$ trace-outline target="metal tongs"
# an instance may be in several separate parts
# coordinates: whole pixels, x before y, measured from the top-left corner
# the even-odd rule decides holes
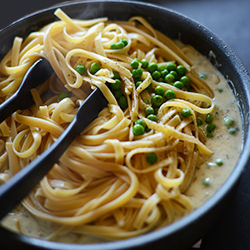
[[[53,166],[75,138],[82,132],[84,128],[94,120],[102,109],[107,106],[108,102],[99,89],[97,88],[87,98],[80,107],[72,122],[70,124],[57,140],[52,144],[50,148],[45,151],[23,169],[17,173],[5,183],[0,186],[0,202],[1,206],[0,213],[0,220],[9,212],[17,206],[31,191],[47,173]],[[26,109],[34,103],[30,90],[41,84],[51,76],[53,72],[53,70],[49,62],[44,57],[35,62],[31,68],[27,71],[19,88],[13,96],[0,105],[0,122],[4,121],[9,116],[14,112],[20,109]]]

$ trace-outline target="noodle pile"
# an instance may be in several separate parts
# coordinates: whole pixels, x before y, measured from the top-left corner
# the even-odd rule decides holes
[[[90,235],[107,240],[115,240],[132,237],[163,227],[182,217],[193,209],[191,201],[185,194],[193,179],[195,171],[212,152],[205,146],[205,137],[202,131],[197,125],[196,117],[211,113],[214,107],[212,90],[192,70],[192,65],[181,49],[173,41],[154,29],[142,17],[134,17],[126,22],[112,22],[105,18],[86,20],[72,20],[62,10],[58,9],[55,13],[60,20],[50,24],[38,31],[30,34],[24,41],[18,37],[14,40],[12,48],[0,63],[0,101],[3,102],[17,90],[25,73],[34,62],[41,57],[48,58],[55,71],[55,75],[45,83],[32,91],[35,105],[24,111],[17,112],[0,124],[0,179],[3,183],[34,159],[51,145],[60,135],[73,119],[79,106],[94,88],[100,88],[109,102],[108,107],[102,110],[97,119],[92,122],[72,144],[44,179],[22,203],[30,213],[41,219],[62,225],[63,230]],[[191,80],[191,89],[178,89],[169,83],[153,80],[151,74],[144,68],[140,85],[136,88],[132,73],[131,62],[136,57],[140,61],[145,58],[150,63],[164,64],[164,62],[173,62],[186,68],[188,76]],[[156,121],[148,119],[144,112],[156,86],[161,86],[165,91],[172,90],[176,93],[176,98],[165,101],[159,108]],[[114,76],[115,72],[119,74],[122,84],[122,91],[128,105],[124,109],[120,107],[110,87],[115,83]],[[137,136],[133,133],[133,127],[138,118],[146,122],[146,132]],[[118,43],[122,38],[128,42],[122,49],[111,49],[111,44]],[[147,163],[146,156],[153,151],[157,156],[157,162]],[[91,73],[89,68],[94,61],[102,66],[95,74]],[[87,68],[84,74],[77,73],[76,68],[80,64]],[[180,116],[183,109],[190,109],[192,114],[188,117]],[[66,91],[72,94],[60,100],[58,94]],[[50,94],[44,97],[42,93],[48,90]]]

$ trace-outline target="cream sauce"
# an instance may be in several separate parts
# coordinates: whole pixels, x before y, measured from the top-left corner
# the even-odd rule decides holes
[[[195,208],[202,204],[218,190],[228,177],[236,164],[240,154],[242,141],[240,118],[239,112],[236,101],[225,79],[211,64],[205,57],[201,55],[191,47],[182,47],[186,54],[194,64],[193,68],[198,74],[202,73],[207,77],[206,81],[214,91],[215,95],[215,101],[216,105],[214,113],[215,117],[214,122],[217,127],[214,132],[214,137],[207,140],[207,145],[214,153],[199,169],[196,173],[194,182],[192,184],[187,193],[191,198]],[[68,232],[59,226],[49,222],[42,221],[27,213],[23,208],[19,207],[16,214],[12,213],[3,221],[3,225],[8,228],[17,232],[30,236],[51,240],[67,242],[86,243],[95,242],[98,240],[84,236],[80,236],[76,234]],[[224,124],[223,119],[227,116],[232,117],[235,121],[234,127],[237,128],[237,133],[234,135],[229,134],[227,128]],[[202,184],[204,178],[210,178],[211,183],[208,187]],[[216,159],[222,159],[223,165],[218,167],[215,163]]]
[[[218,190],[220,186],[224,183],[231,173],[237,163],[242,147],[242,142],[241,123],[239,111],[236,101],[225,79],[222,75],[207,59],[192,48],[185,49],[186,54],[194,64],[195,71],[199,74],[205,75],[205,80],[214,91],[215,96],[214,99],[216,105],[213,113],[214,115],[214,119],[213,123],[217,126],[214,132],[214,137],[207,140],[206,145],[214,152],[207,162],[202,165],[198,171],[196,171],[195,179],[192,184],[187,193],[192,199],[195,208],[201,205]],[[237,132],[233,135],[228,132],[228,128],[224,124],[224,117],[231,117],[235,121],[233,126]],[[207,186],[203,185],[203,180],[208,177],[211,183],[211,184]],[[221,159],[224,165],[219,166],[215,163],[217,159]]]

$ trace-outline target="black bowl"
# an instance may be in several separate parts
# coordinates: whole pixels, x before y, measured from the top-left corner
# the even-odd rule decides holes
[[[219,70],[227,79],[230,79],[229,84],[236,98],[240,108],[242,124],[243,138],[243,149],[237,164],[227,181],[223,185],[204,205],[178,221],[166,227],[153,232],[130,239],[114,242],[94,244],[71,244],[51,242],[36,239],[13,233],[5,229],[0,227],[1,245],[2,249],[36,249],[77,250],[136,249],[152,249],[153,246],[156,249],[187,249],[204,235],[216,221],[217,218],[226,203],[228,196],[236,185],[242,172],[248,161],[250,148],[249,116],[250,98],[250,79],[248,74],[239,59],[227,45],[210,31],[201,25],[186,17],[171,10],[150,4],[131,1],[90,1],[64,3],[44,10],[39,11],[20,19],[4,29],[0,31],[0,60],[10,48],[14,37],[17,36],[25,37],[30,33],[55,20],[53,13],[57,7],[61,8],[69,15],[74,18],[84,19],[105,16],[115,20],[126,20],[132,16],[137,15],[143,16],[156,28],[172,38],[179,38],[185,43],[193,45],[197,50],[207,56],[211,50],[216,55],[216,59],[212,63],[216,66],[220,65]]]

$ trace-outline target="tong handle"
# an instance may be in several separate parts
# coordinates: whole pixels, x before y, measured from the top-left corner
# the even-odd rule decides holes
[[[13,113],[16,111],[18,106],[20,107],[20,99],[17,94],[15,94],[10,97],[10,98],[3,102],[0,106],[0,123],[4,121],[7,118]]]

